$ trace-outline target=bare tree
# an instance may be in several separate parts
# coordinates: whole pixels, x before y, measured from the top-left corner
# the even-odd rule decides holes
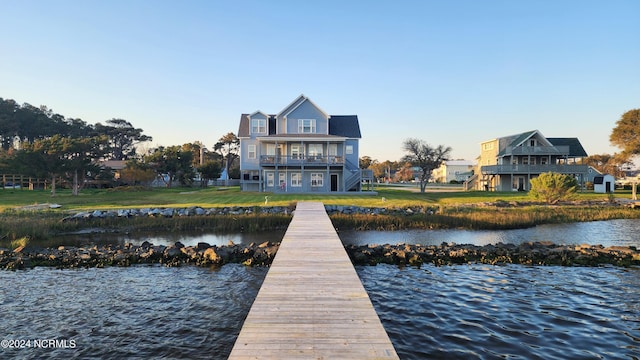
[[[449,155],[452,150],[451,147],[445,147],[444,145],[440,145],[434,148],[422,140],[413,138],[408,138],[403,143],[403,150],[410,154],[403,156],[403,161],[410,162],[414,167],[418,167],[421,169],[421,173],[419,177],[420,181],[420,191],[424,193],[428,181],[433,170],[441,165],[445,161],[449,159]]]

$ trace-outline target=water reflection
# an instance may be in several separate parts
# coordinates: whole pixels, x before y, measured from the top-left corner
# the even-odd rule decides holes
[[[61,245],[66,246],[80,246],[105,245],[109,244],[116,245],[123,245],[126,243],[131,243],[135,245],[139,245],[146,241],[158,245],[169,245],[180,242],[186,246],[195,246],[200,242],[204,242],[213,245],[219,246],[228,245],[230,241],[239,245],[247,245],[251,243],[259,244],[266,241],[277,242],[281,241],[284,234],[284,230],[277,231],[254,233],[241,233],[223,234],[195,232],[163,233],[143,233],[129,234],[107,233],[81,234],[68,235],[57,237],[49,240],[37,242],[39,246],[56,247]]]
[[[640,246],[640,238],[637,234],[640,230],[640,219],[622,219],[603,221],[563,224],[543,225],[527,229],[505,230],[415,230],[390,232],[386,231],[340,231],[340,237],[345,244],[352,245],[381,244],[398,244],[403,243],[412,244],[437,245],[444,242],[449,243],[483,245],[502,243],[519,244],[525,242],[550,241],[559,244],[583,244],[613,246]]]
[[[345,245],[388,244],[397,244],[404,243],[411,244],[438,245],[444,242],[449,243],[483,245],[502,243],[519,244],[525,242],[550,241],[559,244],[583,244],[613,246],[640,246],[640,219],[622,219],[602,221],[565,224],[543,225],[527,229],[505,230],[418,230],[396,231],[339,231],[339,236]],[[60,245],[71,246],[81,246],[132,243],[137,246],[145,241],[158,245],[169,245],[179,241],[188,246],[193,246],[200,242],[221,246],[226,245],[231,241],[236,244],[245,245],[267,241],[280,242],[286,231],[275,231],[254,233],[204,234],[200,232],[117,234],[102,233],[98,234],[66,235],[37,243],[41,246],[55,247]]]

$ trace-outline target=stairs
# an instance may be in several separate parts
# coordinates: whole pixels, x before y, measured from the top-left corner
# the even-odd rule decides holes
[[[468,191],[472,190],[476,187],[478,180],[478,174],[475,174],[463,183],[463,189],[464,191]]]

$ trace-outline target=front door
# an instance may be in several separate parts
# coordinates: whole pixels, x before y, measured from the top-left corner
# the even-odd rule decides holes
[[[330,181],[331,191],[334,192],[338,191],[338,174],[331,174],[330,179]]]

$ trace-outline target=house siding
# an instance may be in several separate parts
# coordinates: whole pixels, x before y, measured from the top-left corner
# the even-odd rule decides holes
[[[240,136],[240,154],[241,188],[245,191],[289,192],[310,193],[340,192],[352,190],[361,191],[361,171],[358,167],[359,159],[359,144],[360,132],[357,115],[336,115],[334,120],[304,96],[300,96],[277,115],[268,115],[259,111],[249,115],[242,115],[240,127],[244,136]],[[251,132],[251,119],[264,119],[272,126],[264,133],[255,134]],[[298,119],[315,119],[315,133],[298,133]],[[256,145],[256,159],[248,159],[249,149],[251,145]],[[348,148],[352,149],[350,153],[346,153]]]
[[[587,156],[577,138],[545,138],[538,130],[528,132],[505,137],[481,143],[481,150],[480,161],[478,165],[482,178],[476,183],[479,190],[512,191],[530,191],[530,181],[541,173],[552,172],[574,175],[580,183],[584,184],[588,171],[588,166],[578,164],[577,160]]]
[[[301,104],[286,116],[287,120],[286,131],[291,134],[295,134],[299,133],[298,128],[298,119],[312,119],[316,120],[316,134],[328,134],[328,119],[314,105],[307,101]]]

